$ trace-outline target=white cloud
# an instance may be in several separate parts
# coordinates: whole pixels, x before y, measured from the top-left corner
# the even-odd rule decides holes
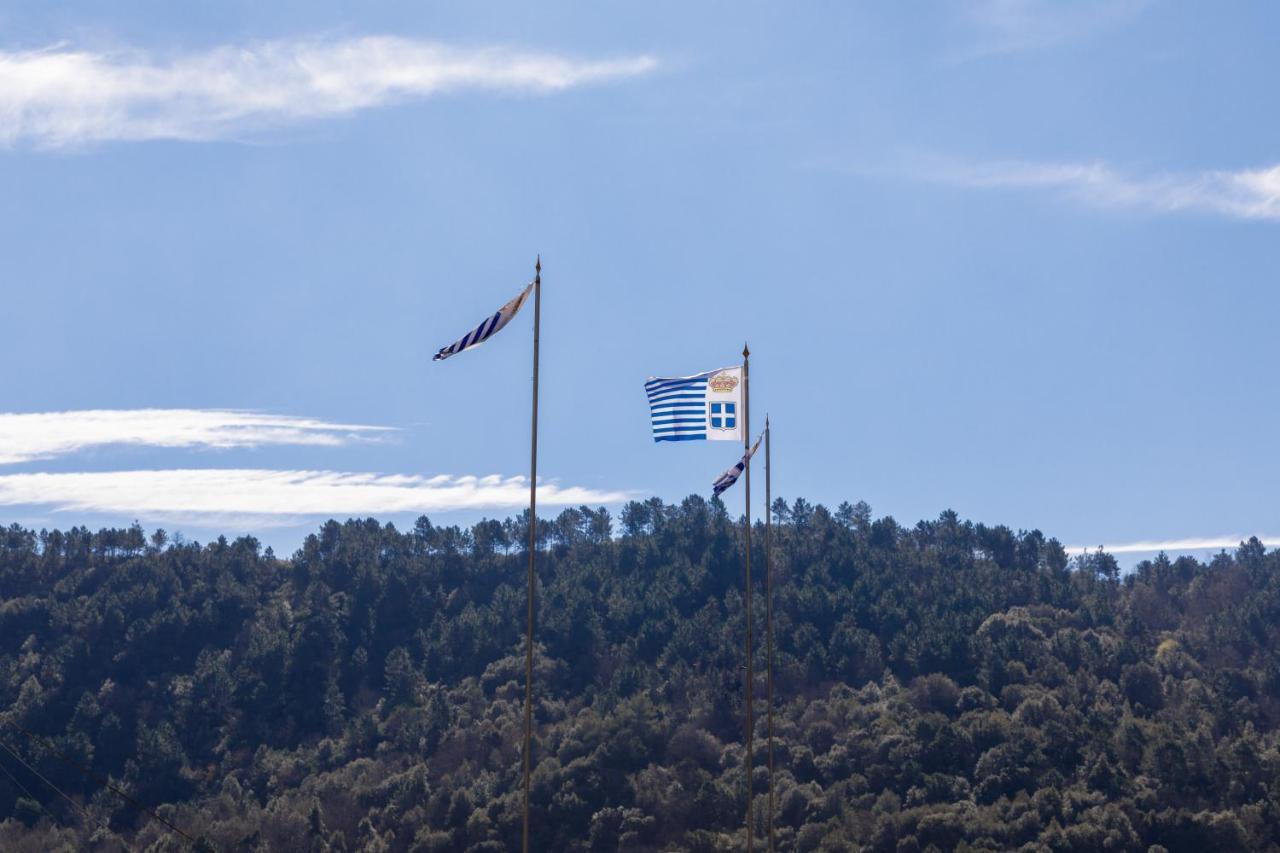
[[[1244,536],[1226,536],[1222,537],[1192,538],[1173,540],[1140,541],[1096,546],[1087,546],[1076,545],[1065,548],[1069,552],[1092,551],[1100,547],[1106,552],[1113,554],[1142,553],[1154,553],[1158,552],[1177,553],[1190,551],[1219,550],[1234,550],[1250,537]],[[1267,547],[1280,546],[1280,537],[1258,536],[1259,540]]]
[[[107,445],[134,445],[170,448],[247,448],[270,445],[336,446],[363,438],[368,439],[391,430],[386,427],[333,423],[307,418],[229,410],[167,409],[93,410],[44,413],[0,413],[0,464],[12,464],[64,455],[92,447]]]
[[[1246,220],[1280,221],[1280,165],[1248,170],[1163,173],[1144,176],[1126,175],[1104,164],[1038,163],[1012,161],[981,164],[921,164],[909,173],[916,178],[970,188],[1046,190],[1075,201],[1101,207],[1127,207],[1159,213],[1202,212]]]
[[[339,115],[407,99],[466,89],[543,93],[650,72],[658,65],[652,57],[638,56],[599,60],[578,60],[554,54],[498,48],[465,48],[392,36],[375,36],[342,40],[279,40],[158,59],[139,51],[96,52],[57,47],[32,51],[0,51],[0,144],[27,141],[48,147],[104,140],[213,139],[273,124]]]
[[[233,519],[261,527],[293,523],[312,517],[444,512],[454,510],[517,510],[528,505],[529,490],[527,477],[434,476],[252,469],[181,469],[171,470],[76,473],[29,473],[0,475],[0,506],[45,506],[56,512],[89,512],[124,515],[131,518],[215,524]],[[540,480],[537,502],[544,506],[617,503],[631,497],[628,492],[569,487]]]
[[[977,43],[960,55],[961,59],[993,54],[1003,54],[1048,47],[1097,34],[1120,26],[1133,20],[1150,5],[1150,0],[1073,0],[1067,3],[1056,0],[981,0],[964,5],[964,14],[969,24],[977,33]]]

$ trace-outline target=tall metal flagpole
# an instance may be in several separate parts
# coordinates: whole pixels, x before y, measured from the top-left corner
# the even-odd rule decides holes
[[[743,397],[744,401],[743,422],[744,455],[746,459],[745,472],[745,520],[744,531],[745,553],[745,597],[744,601],[746,628],[745,635],[746,683],[745,695],[746,705],[745,741],[746,745],[746,853],[753,851],[753,811],[752,780],[753,758],[753,686],[754,676],[752,654],[752,632],[751,523],[750,459],[746,455],[750,453],[749,389],[749,349],[744,343],[743,358]]]
[[[529,814],[532,718],[532,702],[535,596],[535,559],[537,526],[536,505],[536,495],[538,424],[539,353],[540,333],[540,254],[535,265],[532,398],[530,490],[526,659],[526,685],[524,711],[523,788],[523,834],[522,849],[524,853],[529,852]]]
[[[768,416],[766,416],[765,439],[765,549],[767,668],[767,717],[769,782],[768,815],[769,848],[771,853],[776,849],[774,824],[775,804],[774,780],[773,667],[774,660],[772,603],[771,546],[771,461],[770,456],[771,428]]]

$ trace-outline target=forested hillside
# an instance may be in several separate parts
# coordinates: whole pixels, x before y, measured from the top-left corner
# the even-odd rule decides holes
[[[249,538],[198,545],[133,530],[0,531],[0,744],[0,850],[186,850],[186,842],[79,768],[81,763],[199,840],[201,849],[331,851],[502,851],[519,847],[525,559],[525,519],[440,528],[423,518],[408,532],[372,521],[328,522],[287,560]],[[778,835],[782,850],[1231,851],[1280,848],[1280,557],[1252,541],[1209,562],[1156,560],[1124,576],[1104,553],[1070,562],[1056,540],[962,521],[951,512],[909,529],[848,504],[835,513],[800,501],[776,504],[775,567]],[[568,510],[541,528],[533,833],[536,851],[732,850],[743,843],[741,532],[722,504],[692,497],[679,504],[631,503],[615,521],[605,510]],[[765,839],[764,701],[759,702],[753,789],[758,838]],[[758,696],[764,697],[763,597],[756,606]],[[17,755],[72,798],[65,801],[16,760]]]

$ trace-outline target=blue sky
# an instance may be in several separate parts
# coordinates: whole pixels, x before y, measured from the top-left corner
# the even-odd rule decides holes
[[[1272,108],[1277,65],[1270,43],[1280,12],[1267,4],[1197,7],[1169,2],[901,4],[413,4],[382,2],[61,3],[39,0],[0,9],[0,365],[0,517],[36,527],[140,522],[200,537],[249,532],[286,551],[328,515],[466,522],[516,511],[528,465],[529,312],[480,349],[434,365],[430,356],[520,290],[539,251],[544,263],[541,462],[548,505],[704,493],[735,452],[724,444],[653,445],[641,384],[647,375],[685,374],[730,364],[750,341],[754,414],[774,416],[775,494],[831,504],[862,499],[907,525],[950,508],[974,520],[1042,530],[1069,545],[1107,545],[1136,560],[1147,544],[1279,536],[1275,317],[1280,306],[1280,114]]]

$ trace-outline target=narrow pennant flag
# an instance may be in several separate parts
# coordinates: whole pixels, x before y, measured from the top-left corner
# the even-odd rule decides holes
[[[735,366],[684,377],[651,377],[644,384],[651,412],[652,432],[655,442],[701,440],[742,440],[740,413],[742,409],[742,367]]]
[[[507,325],[520,309],[527,299],[533,286],[532,281],[514,298],[505,304],[471,331],[453,344],[440,349],[434,357],[432,361],[440,361],[465,350],[483,343]]]
[[[764,433],[755,442],[738,463],[721,474],[713,484],[714,497],[718,497],[725,491],[735,484],[745,469],[751,458],[760,446]]]

